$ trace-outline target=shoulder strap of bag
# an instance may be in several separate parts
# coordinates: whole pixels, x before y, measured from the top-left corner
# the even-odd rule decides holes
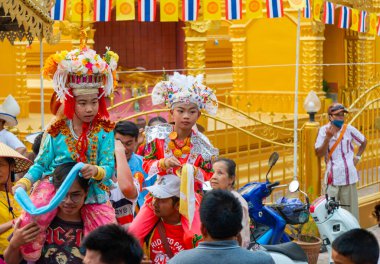
[[[343,126],[340,134],[339,137],[335,143],[332,147],[328,155],[327,162],[329,161],[333,153],[341,141],[346,130],[347,126],[347,124],[344,124]]]
[[[169,259],[171,259],[174,255],[171,249],[170,248],[167,238],[163,222],[160,220],[157,226],[157,229],[163,243],[163,245],[167,255],[168,255]]]

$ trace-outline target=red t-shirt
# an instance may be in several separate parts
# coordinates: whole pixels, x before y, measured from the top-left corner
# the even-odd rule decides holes
[[[159,233],[157,227],[153,231],[150,241],[149,252],[151,261],[156,264],[166,264],[169,260],[169,258],[165,251],[164,245],[163,244]],[[168,243],[173,254],[174,255],[183,250],[185,250],[183,239],[184,231],[181,225],[172,225],[164,223],[163,222],[165,230]]]

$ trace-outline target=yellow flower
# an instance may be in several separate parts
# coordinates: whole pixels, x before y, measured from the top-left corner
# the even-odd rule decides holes
[[[119,59],[118,53],[117,55],[115,52],[108,50],[110,51],[107,51],[108,55],[109,54],[117,63]]]

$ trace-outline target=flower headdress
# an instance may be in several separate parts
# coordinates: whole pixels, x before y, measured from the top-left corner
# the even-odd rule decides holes
[[[119,59],[118,55],[107,48],[107,50],[103,57],[99,55],[93,50],[87,47],[79,49],[75,49],[69,52],[65,51],[51,55],[46,61],[43,70],[44,77],[53,80],[53,87],[59,100],[64,101],[67,95],[72,96],[69,92],[70,87],[73,91],[74,95],[78,95],[76,89],[81,89],[81,94],[97,93],[99,88],[103,88],[105,92],[100,96],[106,95],[106,96],[110,95],[116,82],[114,82],[114,78],[118,60]]]
[[[152,91],[152,101],[153,105],[157,105],[163,103],[167,104],[167,107],[172,108],[174,104],[179,103],[193,103],[197,105],[199,109],[205,109],[209,114],[214,115],[216,114],[218,106],[217,98],[212,89],[202,84],[203,80],[203,75],[197,75],[196,77],[189,75],[183,75],[177,72],[176,72],[171,76],[169,76],[169,80],[160,82],[156,84]]]

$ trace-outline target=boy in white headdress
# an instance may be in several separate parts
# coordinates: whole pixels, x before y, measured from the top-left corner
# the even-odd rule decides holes
[[[18,123],[16,116],[20,113],[20,108],[17,102],[12,95],[8,95],[4,102],[0,107],[0,142],[4,143],[13,149],[24,155],[26,152],[26,147],[14,134],[9,131],[5,129],[5,125],[11,127],[16,126]]]
[[[169,174],[178,175],[181,179],[180,213],[184,216],[181,221],[185,231],[184,240],[188,247],[194,246],[200,239],[200,223],[198,210],[200,198],[198,194],[202,189],[202,183],[210,179],[212,175],[212,160],[218,156],[218,150],[211,145],[207,137],[193,128],[201,114],[202,108],[212,115],[216,114],[218,103],[213,90],[203,84],[203,76],[199,75],[195,77],[175,73],[166,81],[160,81],[152,90],[152,101],[154,105],[165,103],[173,117],[174,125],[168,124],[162,124],[146,128],[146,146],[143,167],[150,177],[157,174],[159,178]],[[134,234],[141,240],[145,237],[157,221],[152,209],[151,197],[149,196],[129,229]]]

